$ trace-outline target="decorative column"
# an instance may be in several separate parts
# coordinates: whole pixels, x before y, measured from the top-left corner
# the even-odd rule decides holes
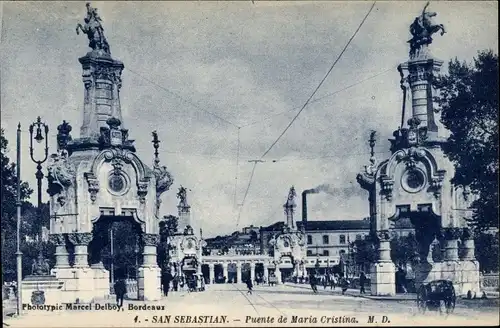
[[[89,302],[94,298],[101,295],[100,291],[96,291],[96,288],[94,280],[94,271],[89,267],[88,258],[88,246],[93,237],[93,233],[69,233],[68,236],[69,241],[74,244],[74,264],[72,270],[62,270],[56,274],[57,279],[65,280],[66,291],[73,302],[78,298],[80,302],[85,303]]]
[[[228,264],[227,262],[223,262],[222,264],[223,270],[223,277],[227,278],[226,279],[225,283],[226,282],[228,282]]]
[[[52,234],[49,236],[50,242],[54,244],[56,248],[55,251],[56,262],[54,268],[55,269],[64,268],[68,268],[70,267],[69,262],[69,255],[66,249],[66,245],[65,238],[63,234]]]
[[[255,280],[255,268],[256,264],[253,262],[251,262],[250,265],[250,278],[253,283]]]
[[[242,283],[242,263],[239,261],[237,261],[236,264],[237,271],[237,275],[236,277],[237,281],[235,282],[239,283]]]
[[[461,230],[458,228],[446,228],[442,230],[444,230],[445,247],[444,261],[457,261],[459,260],[458,251],[458,240],[461,236]]]
[[[275,271],[275,275],[277,279],[277,284],[282,284],[282,278],[280,266],[280,262],[276,263],[275,267],[276,267]]]
[[[161,299],[161,270],[157,264],[157,245],[159,241],[159,234],[143,233],[141,237],[144,246],[143,253],[143,263],[139,269],[139,275],[138,282],[139,286],[138,295],[140,300],[152,301]]]
[[[264,272],[263,272],[266,283],[267,281],[268,283],[269,275],[268,263],[266,262],[263,263],[263,268]]]
[[[468,228],[464,228],[462,233],[463,251],[464,249],[462,261],[463,260],[467,261],[474,260],[475,260],[475,246],[472,231]]]
[[[75,257],[74,262],[74,268],[89,268],[88,257],[88,245],[91,241],[93,237],[92,233],[70,233],[68,235],[69,241],[73,243],[75,247],[74,248],[74,253]]]
[[[209,263],[209,282],[211,285],[212,281],[215,283],[215,264],[213,263]]]

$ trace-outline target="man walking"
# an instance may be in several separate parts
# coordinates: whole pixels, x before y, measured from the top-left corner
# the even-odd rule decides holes
[[[163,281],[161,281],[163,288],[163,292],[164,296],[168,297],[168,293],[170,288],[170,283],[172,279],[172,275],[166,270],[162,275],[161,280]]]
[[[117,306],[121,308],[123,305],[123,303],[124,297],[127,292],[126,288],[126,284],[123,278],[119,278],[115,283],[114,285],[114,289],[116,297]]]
[[[253,285],[252,282],[251,278],[249,278],[246,280],[246,284],[248,289],[247,294],[252,294]]]

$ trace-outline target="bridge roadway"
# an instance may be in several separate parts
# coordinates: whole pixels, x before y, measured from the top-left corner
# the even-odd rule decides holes
[[[309,290],[282,285],[272,287],[266,286],[256,286],[252,295],[247,294],[246,286],[242,284],[219,284],[211,286],[207,285],[206,292],[189,293],[185,291],[174,293],[158,302],[143,302],[125,299],[123,311],[111,310],[85,310],[42,311],[38,310],[26,311],[20,318],[11,318],[3,321],[11,327],[178,327],[223,326],[230,327],[253,326],[346,326],[367,325],[372,315],[374,321],[373,325],[383,325],[384,316],[393,324],[406,326],[441,325],[451,325],[464,326],[485,324],[492,325],[499,323],[499,313],[493,308],[469,308],[459,304],[453,314],[446,318],[434,313],[428,313],[424,316],[416,313],[415,301],[380,301],[350,296],[321,292],[315,295]],[[159,307],[164,306],[164,310],[141,310],[137,308],[145,305]],[[344,318],[355,318],[357,322],[341,323]],[[278,321],[280,317],[287,317],[287,322],[282,324]],[[198,322],[188,324],[188,320]],[[128,309],[135,306],[135,310]]]

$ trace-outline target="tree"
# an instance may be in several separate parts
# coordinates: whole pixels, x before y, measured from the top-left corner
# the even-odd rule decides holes
[[[455,165],[456,171],[452,181],[456,185],[469,186],[472,192],[478,195],[471,205],[474,210],[471,225],[477,230],[484,230],[493,226],[498,228],[498,158],[499,146],[498,123],[498,56],[491,51],[480,51],[471,66],[465,62],[461,63],[457,59],[450,61],[448,75],[436,79],[435,86],[440,90],[440,94],[436,99],[442,110],[441,121],[451,133],[447,143],[443,148],[445,153]]]
[[[395,235],[391,240],[391,258],[393,262],[397,265],[405,267],[409,263],[413,263],[418,257],[418,243],[416,239],[414,234],[410,233],[408,235],[404,236]]]
[[[375,244],[373,240],[369,235],[364,238],[357,239],[351,243],[351,246],[354,251],[354,261],[357,266],[367,267],[368,264],[377,261],[377,255],[376,248]]]
[[[480,271],[485,273],[494,272],[498,272],[499,268],[499,238],[498,234],[484,233],[480,233],[475,236],[475,255],[480,265]]]
[[[158,254],[157,261],[161,268],[165,264],[170,262],[170,251],[173,247],[171,241],[171,237],[178,233],[178,222],[179,218],[172,215],[164,216],[164,219],[160,223],[160,243],[158,249]]]

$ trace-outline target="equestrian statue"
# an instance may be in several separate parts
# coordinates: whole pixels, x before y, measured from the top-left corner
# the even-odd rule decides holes
[[[76,27],[77,35],[81,31],[86,34],[89,40],[89,47],[96,51],[100,52],[104,52],[104,54],[110,55],[110,48],[108,43],[104,35],[104,30],[102,24],[101,25],[102,20],[98,14],[96,8],[91,8],[90,3],[86,3],[87,11],[87,15],[84,19],[85,24],[83,26],[79,22]]]
[[[418,54],[421,49],[432,43],[432,35],[440,31],[443,36],[446,32],[443,24],[434,24],[433,17],[437,16],[437,12],[430,12],[426,11],[429,5],[428,1],[423,10],[421,15],[415,18],[414,22],[410,26],[410,32],[413,36],[412,39],[407,42],[410,43],[410,58],[415,58]]]

